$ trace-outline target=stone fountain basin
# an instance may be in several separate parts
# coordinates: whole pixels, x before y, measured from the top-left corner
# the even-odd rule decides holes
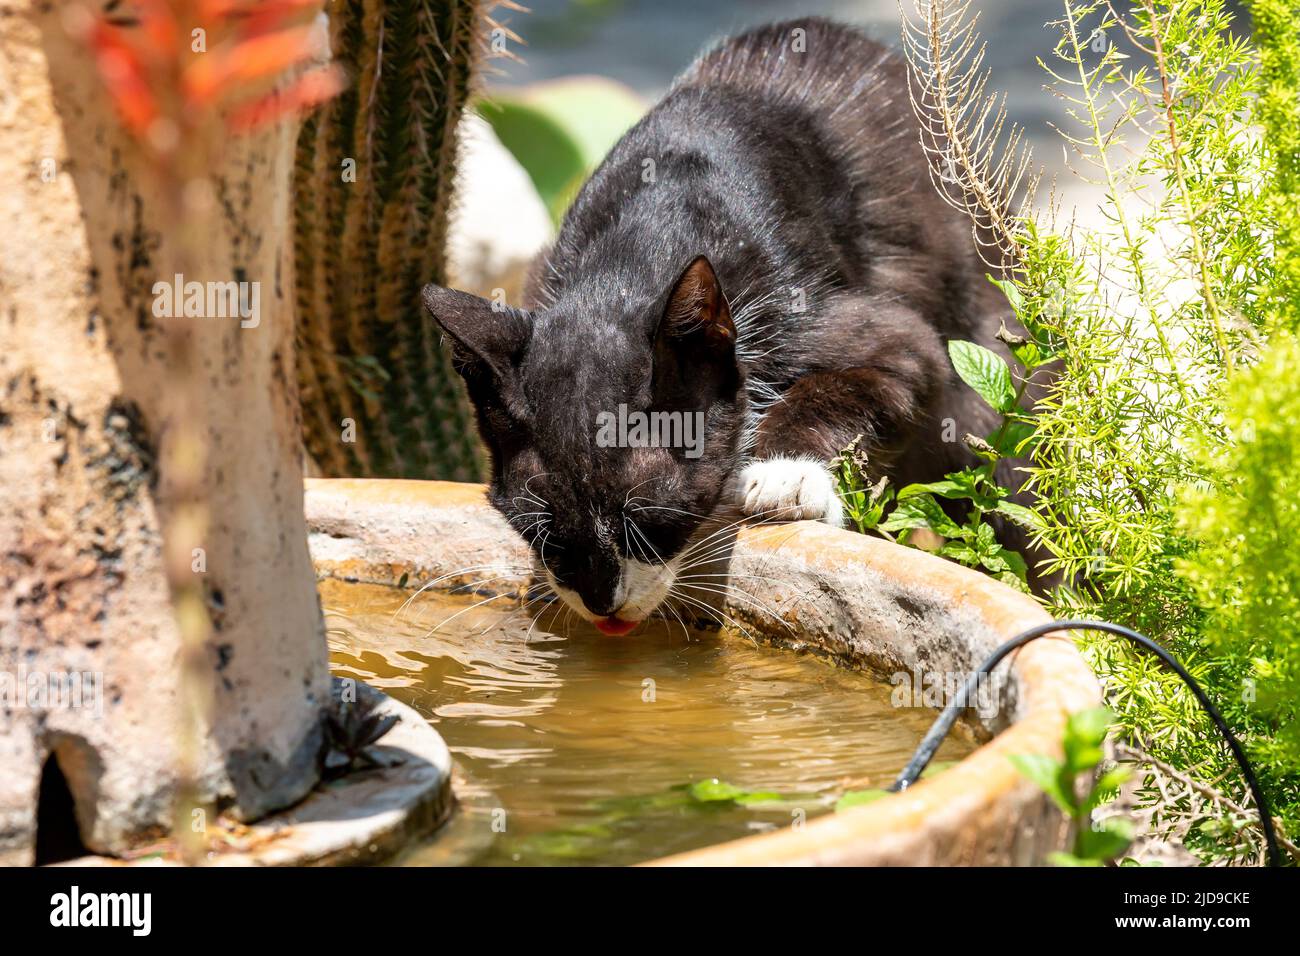
[[[995,672],[993,707],[971,712],[970,721],[987,742],[960,763],[897,794],[793,827],[654,861],[656,865],[1036,865],[1068,842],[1068,825],[1054,805],[1014,769],[1009,756],[1034,753],[1057,755],[1069,713],[1098,705],[1101,693],[1092,673],[1068,637],[1048,637],[1020,648]],[[721,606],[758,639],[796,650],[817,652],[876,675],[964,676],[998,645],[1020,631],[1051,619],[1032,599],[985,576],[923,552],[811,521],[742,529],[730,562],[735,573],[765,577],[762,588],[749,588],[785,620],[779,620],[739,601]],[[482,576],[481,570],[456,578],[458,568],[529,568],[528,548],[487,503],[481,485],[393,480],[312,479],[307,481],[305,501],[312,557],[320,577],[412,588],[448,575],[437,585],[448,590]],[[493,590],[512,591],[532,583],[528,571],[518,570],[493,583]]]

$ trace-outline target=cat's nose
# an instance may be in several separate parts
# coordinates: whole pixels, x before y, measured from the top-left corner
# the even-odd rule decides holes
[[[585,607],[596,617],[611,617],[626,603],[619,574],[608,575],[594,576],[586,581],[577,589]]]
[[[599,553],[592,553],[589,558],[588,564],[575,582],[575,588],[587,609],[598,618],[612,616],[625,602],[626,598],[622,586],[622,573],[618,563]]]
[[[591,593],[582,593],[582,599],[584,604],[591,613],[599,617],[609,617],[614,615],[623,604],[622,598],[611,591],[601,589]]]

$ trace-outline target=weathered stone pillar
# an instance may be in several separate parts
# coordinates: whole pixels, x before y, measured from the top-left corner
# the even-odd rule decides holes
[[[189,759],[200,799],[231,807],[246,819],[294,802],[315,785],[328,678],[322,623],[306,543],[292,326],[293,286],[288,194],[297,128],[293,121],[228,144],[211,192],[217,208],[205,246],[186,261],[184,280],[224,293],[216,283],[245,282],[243,302],[255,315],[187,318],[201,395],[199,431],[206,436],[209,526],[193,540],[194,571],[202,580],[209,635],[198,680],[181,684],[180,639],[163,570],[160,528],[170,512],[156,457],[166,437],[165,350],[155,284],[172,283],[183,259],[158,184],[105,105],[91,55],[65,34],[56,3],[0,0],[0,151],[8,167],[0,192],[0,864],[32,861],[41,770],[52,757],[70,786],[82,841],[93,850],[112,853],[171,827],[180,768]],[[210,718],[188,756],[179,750],[182,704],[206,696]],[[72,675],[81,675],[81,701],[48,698]]]

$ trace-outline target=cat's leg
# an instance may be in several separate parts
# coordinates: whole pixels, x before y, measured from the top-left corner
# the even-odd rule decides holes
[[[775,456],[765,459],[752,461],[741,470],[738,482],[738,501],[742,514],[778,521],[819,520],[837,526],[843,524],[843,510],[826,462],[810,457]]]
[[[829,466],[832,459],[859,435],[874,475],[886,473],[901,450],[899,444],[911,431],[914,397],[892,376],[875,369],[855,368],[811,373],[798,380],[760,419],[754,458],[740,473],[736,497],[742,514],[776,520],[820,520],[839,527],[843,521],[843,510]]]
[[[779,520],[815,519],[840,526],[844,512],[828,467],[833,457],[861,435],[860,448],[867,456],[873,476],[891,475],[894,463],[926,422],[933,422],[935,404],[952,376],[939,335],[915,313],[901,307],[876,308],[866,321],[844,322],[845,317],[862,319],[855,302],[844,303],[827,325],[821,349],[847,363],[843,367],[818,370],[802,376],[761,416],[752,461],[741,470],[736,491],[737,502],[742,514]]]

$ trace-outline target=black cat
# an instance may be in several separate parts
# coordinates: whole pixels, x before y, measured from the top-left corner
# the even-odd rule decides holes
[[[816,18],[766,25],[720,44],[691,66],[662,101],[625,135],[578,195],[553,246],[535,265],[524,309],[506,308],[464,293],[428,286],[423,303],[451,338],[492,459],[491,501],[531,543],[552,586],[568,604],[607,633],[625,633],[674,593],[692,605],[681,571],[707,557],[726,516],[841,521],[842,510],[826,465],[860,433],[874,471],[898,483],[933,480],[972,461],[962,436],[988,434],[996,416],[954,376],[946,351],[948,338],[970,339],[1006,353],[994,337],[1001,320],[1015,324],[976,251],[969,220],[943,202],[933,188],[909,103],[905,63],[853,28]],[[1004,462],[1003,484],[1020,484]]]

